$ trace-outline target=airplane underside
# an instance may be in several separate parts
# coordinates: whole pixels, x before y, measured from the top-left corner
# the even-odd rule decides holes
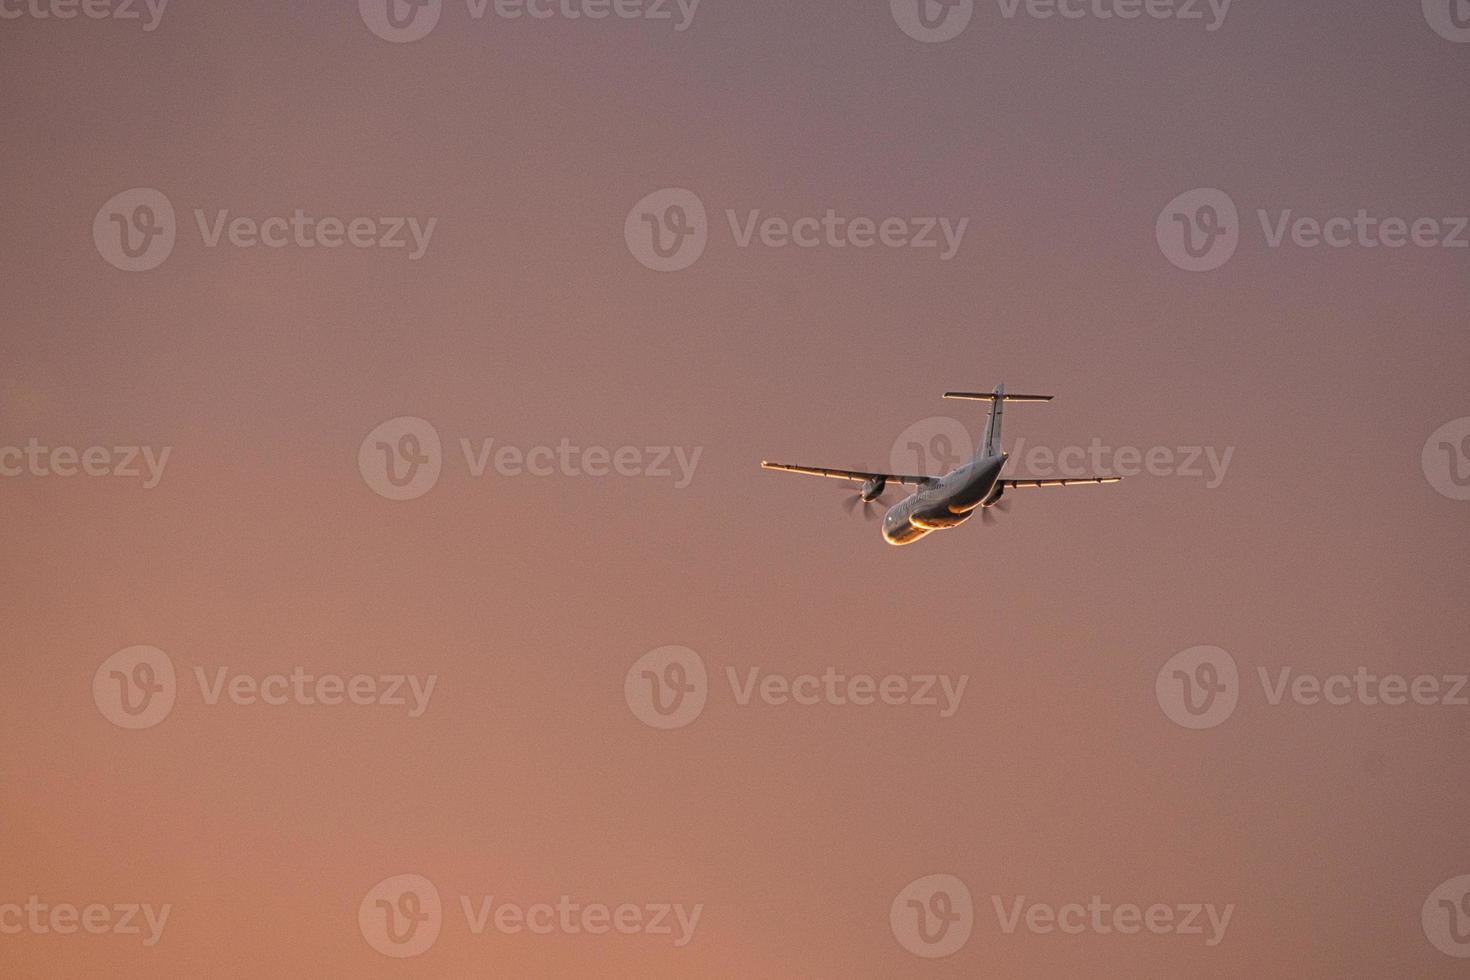
[[[997,484],[1005,457],[1001,455],[957,471],[964,476],[942,496],[915,495],[897,504],[884,516],[883,537],[892,545],[904,545],[914,543],[933,531],[952,529],[969,521],[980,507],[999,498]]]
[[[885,520],[883,534],[888,543],[898,546],[914,543],[934,531],[951,529],[957,527],[971,519],[974,512],[969,510],[956,514],[943,506],[908,513],[890,514],[891,520]]]
[[[911,544],[928,535],[930,531],[916,527],[910,523],[907,522],[890,530],[886,525],[882,534],[888,543],[895,546],[901,546]]]

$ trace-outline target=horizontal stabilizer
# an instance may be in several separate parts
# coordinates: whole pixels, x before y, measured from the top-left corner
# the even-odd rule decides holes
[[[993,401],[997,398],[997,394],[993,392],[946,392],[943,397],[947,399],[983,401]],[[1012,394],[1008,393],[1000,396],[1005,402],[1028,402],[1033,403],[1053,401],[1054,395]]]

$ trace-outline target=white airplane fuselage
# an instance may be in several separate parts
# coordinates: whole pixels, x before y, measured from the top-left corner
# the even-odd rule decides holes
[[[922,486],[888,510],[883,520],[882,533],[887,543],[898,546],[914,543],[933,531],[950,529],[968,521],[978,507],[994,505],[1000,498],[1002,490],[998,482],[1007,457],[1004,452],[979,457]]]

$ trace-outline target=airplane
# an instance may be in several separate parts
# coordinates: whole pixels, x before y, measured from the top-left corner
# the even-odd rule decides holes
[[[1015,489],[1120,483],[1121,476],[1036,480],[1002,479],[1000,475],[1009,455],[1001,450],[1001,430],[1005,403],[1044,403],[1053,400],[1053,395],[1006,394],[1003,383],[990,392],[945,392],[945,399],[988,401],[991,406],[981,443],[972,459],[941,476],[914,476],[785,464],[762,460],[761,468],[852,481],[862,483],[858,498],[865,506],[881,497],[889,483],[916,487],[915,491],[888,510],[882,522],[882,537],[894,547],[912,544],[934,531],[951,529],[967,522],[978,509],[985,524],[995,521],[988,509],[1001,504],[1005,492]]]

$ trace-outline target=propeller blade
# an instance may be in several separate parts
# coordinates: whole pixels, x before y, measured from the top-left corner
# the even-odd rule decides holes
[[[997,523],[997,518],[991,513],[989,508],[982,508],[981,513],[982,523],[987,526],[992,526]]]
[[[1003,498],[996,502],[995,506],[1001,513],[1008,513],[1010,509],[1010,500]]]
[[[870,521],[876,520],[878,516],[875,504],[884,504],[884,493],[880,493],[870,501],[865,501],[860,492],[847,494],[843,500],[843,508],[850,516],[861,504],[865,520]]]

